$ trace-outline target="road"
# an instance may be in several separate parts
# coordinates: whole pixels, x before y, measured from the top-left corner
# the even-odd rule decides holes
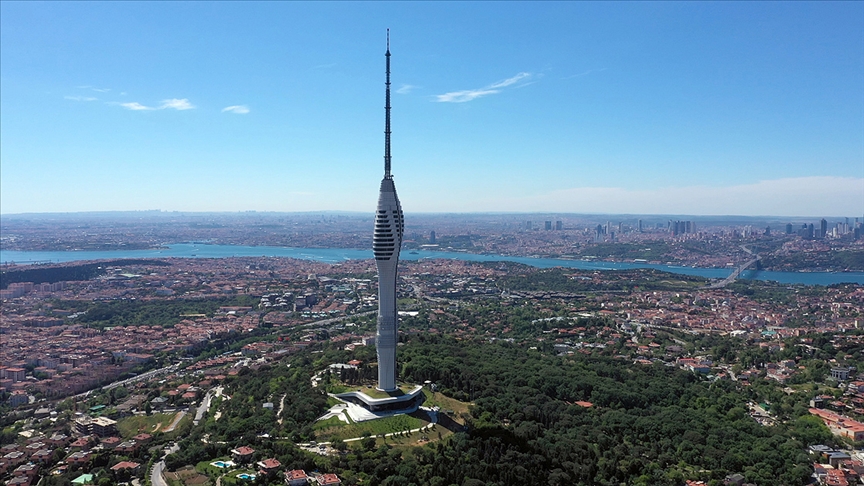
[[[102,390],[109,390],[113,388],[136,382],[150,379],[156,376],[174,371],[178,368],[178,365],[172,365],[159,369],[149,371],[128,379],[112,383],[103,387]]]
[[[195,417],[192,423],[197,426],[210,407],[211,403],[213,397],[221,395],[223,389],[220,385],[220,387],[216,387],[209,390],[202,401],[201,405],[197,408]]]
[[[165,449],[161,460],[155,464],[151,470],[151,482],[152,486],[169,486],[163,478],[163,472],[165,468],[164,458],[171,453],[177,452],[179,449],[178,445],[174,442],[170,447]]]
[[[126,379],[114,382],[103,387],[100,389],[107,390],[128,384],[143,380],[147,380],[159,375],[175,371],[178,369],[179,365],[174,364],[163,368],[146,372],[131,378]],[[83,399],[90,395],[95,389],[73,396],[72,398],[79,400]]]
[[[343,320],[348,319],[359,316],[374,314],[378,312],[377,308],[376,310],[367,311],[360,313],[353,314],[316,321],[298,326],[299,327],[307,327],[324,326],[338,322]]]

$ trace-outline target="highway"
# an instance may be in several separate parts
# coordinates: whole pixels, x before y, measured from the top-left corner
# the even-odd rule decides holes
[[[179,365],[175,364],[163,368],[149,371],[133,377],[111,383],[102,387],[101,390],[107,390],[144,380],[150,379],[161,374],[164,374],[175,371],[179,368]],[[84,399],[98,389],[93,389],[73,396],[72,398],[78,400]]]
[[[377,309],[373,310],[367,311],[364,312],[337,317],[320,320],[300,325],[299,327],[321,327],[354,317],[368,315],[377,313]]]

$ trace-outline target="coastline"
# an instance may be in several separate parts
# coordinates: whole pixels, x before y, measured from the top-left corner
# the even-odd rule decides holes
[[[260,257],[285,257],[333,263],[349,260],[372,259],[372,250],[332,248],[305,248],[221,245],[200,242],[165,245],[158,249],[136,250],[27,252],[6,250],[0,250],[0,263],[5,268],[33,265],[105,260],[139,259]],[[593,259],[548,258],[536,256],[516,256],[481,254],[452,251],[433,251],[420,249],[405,252],[404,259],[410,261],[425,259],[453,259],[478,262],[489,261],[509,261],[540,268],[564,267],[586,270],[620,270],[636,268],[651,268],[672,273],[699,276],[711,279],[723,279],[733,272],[731,268],[708,268],[644,262],[610,261]],[[766,280],[789,284],[826,285],[845,283],[855,283],[864,285],[864,272],[817,272],[811,271],[781,272],[764,270],[750,271],[742,273],[742,279]]]

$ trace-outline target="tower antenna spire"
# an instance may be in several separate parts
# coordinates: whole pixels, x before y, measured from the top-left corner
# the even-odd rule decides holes
[[[391,158],[390,139],[391,135],[390,122],[390,113],[391,109],[390,100],[390,59],[389,36],[389,28],[387,29],[386,44],[386,51],[385,55],[386,61],[386,80],[385,84],[386,88],[385,107],[385,152],[384,156],[385,166],[385,179],[391,179]]]

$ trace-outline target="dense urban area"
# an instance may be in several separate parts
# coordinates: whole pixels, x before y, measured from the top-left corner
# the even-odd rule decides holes
[[[144,485],[511,485],[800,485],[816,483],[837,486],[864,483],[864,288],[858,283],[812,286],[740,279],[724,283],[651,269],[605,271],[534,267],[516,263],[426,259],[400,262],[398,284],[399,334],[398,375],[403,386],[422,385],[425,402],[413,414],[357,421],[336,394],[360,388],[374,394],[377,275],[373,259],[332,263],[272,257],[227,258],[156,258],[3,266],[0,363],[0,477],[9,485],[123,484]],[[763,269],[841,271],[864,269],[859,221],[746,222],[738,226],[709,221],[634,219],[602,223],[583,217],[477,215],[452,218],[424,216],[407,228],[405,249],[428,247],[484,253],[661,262],[727,268],[743,264],[757,249]],[[3,217],[3,250],[151,248],[195,239],[219,244],[370,247],[369,219],[350,215],[251,215],[235,225],[231,216],[143,214],[110,218]]]
[[[750,245],[761,257],[759,268],[782,271],[864,271],[864,239],[860,239],[863,220],[859,218],[778,219],[747,217],[632,216],[529,214],[481,214],[443,215],[411,215],[406,229],[403,244],[406,249],[436,249],[485,254],[667,263],[708,268],[727,268],[738,264],[749,256],[741,245]],[[186,213],[143,211],[139,212],[8,215],[0,223],[0,248],[7,250],[73,251],[163,248],[173,243],[196,242],[225,245],[282,246],[301,248],[371,248],[371,215],[356,213]]]

